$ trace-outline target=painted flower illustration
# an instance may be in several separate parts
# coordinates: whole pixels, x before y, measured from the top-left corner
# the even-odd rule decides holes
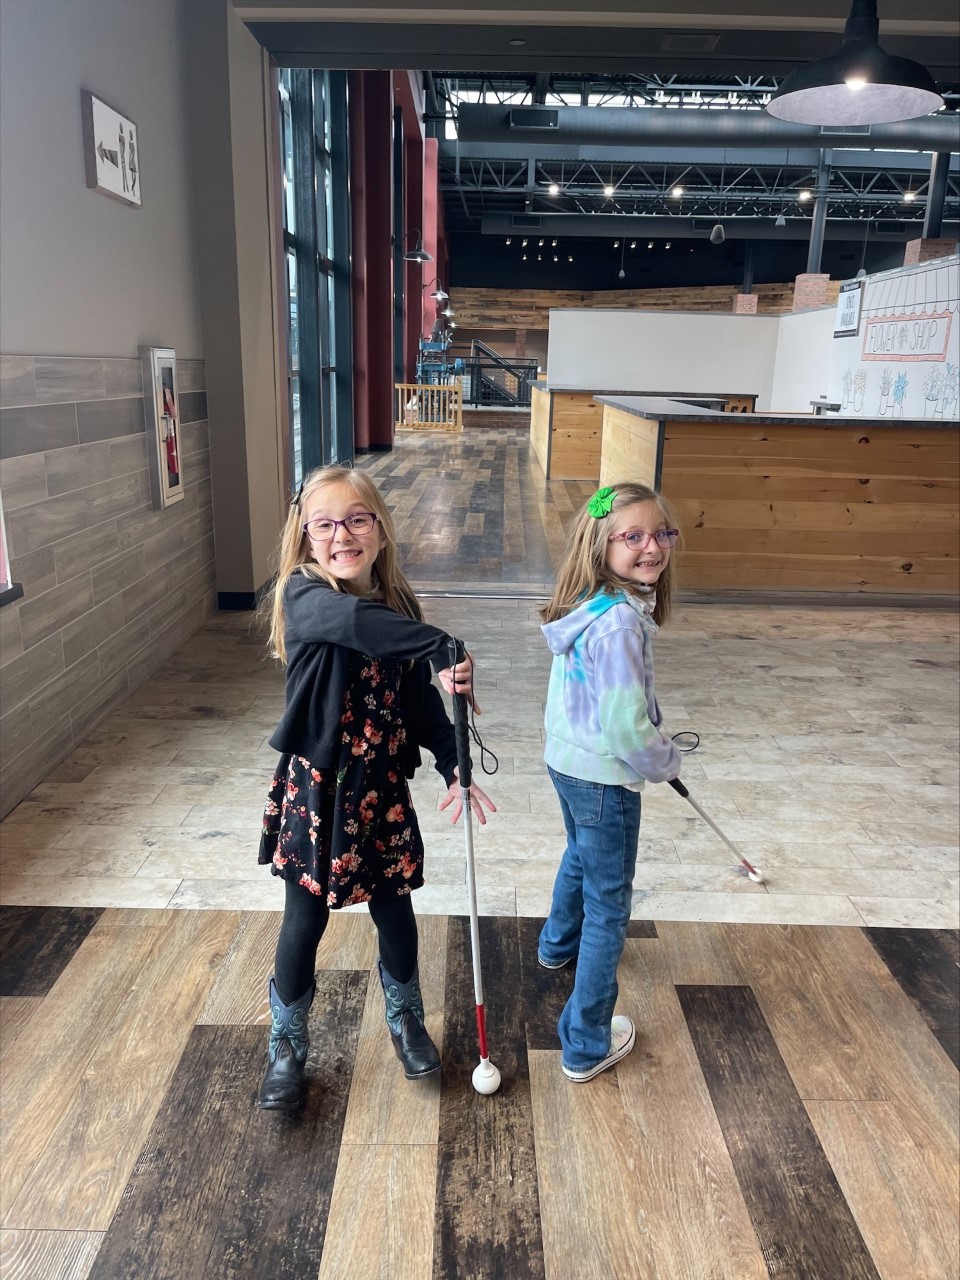
[[[895,403],[902,405],[908,383],[908,379],[904,373],[900,372],[898,374],[893,387],[893,395]]]

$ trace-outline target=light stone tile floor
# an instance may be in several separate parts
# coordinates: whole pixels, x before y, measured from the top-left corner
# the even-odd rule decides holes
[[[683,800],[663,785],[644,792],[640,858],[634,890],[634,916],[651,919],[957,928],[959,895],[958,618],[936,611],[685,604],[656,643],[658,693],[669,728],[699,731],[701,746],[684,761],[683,777],[694,796],[767,877],[762,887],[747,880],[726,848]],[[0,825],[0,901],[6,904],[280,910],[282,887],[256,860],[261,807],[276,756],[266,743],[282,706],[282,674],[265,657],[249,615],[219,614],[80,746]],[[542,708],[549,667],[533,601],[521,599],[427,598],[428,617],[467,641],[477,661],[478,727],[501,763],[495,777],[477,776],[499,807],[484,827],[475,826],[478,903],[481,914],[545,915],[564,836],[559,810],[542,762]],[[463,831],[435,808],[445,789],[431,767],[422,769],[412,789],[426,844],[426,886],[414,896],[420,913],[464,913],[468,908]]]

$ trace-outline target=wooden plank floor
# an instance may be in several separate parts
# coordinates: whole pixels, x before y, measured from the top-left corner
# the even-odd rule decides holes
[[[255,1109],[269,1019],[262,987],[280,916],[267,912],[59,908],[47,914],[42,983],[16,957],[34,908],[8,907],[0,916],[0,947],[14,958],[0,1000],[3,1031],[3,1195],[0,1240],[3,1280],[207,1280],[225,1276],[298,1280],[746,1280],[955,1280],[958,1269],[958,1115],[956,934],[942,931],[633,921],[621,965],[621,1008],[638,1022],[638,1048],[614,1070],[578,1086],[562,1077],[554,1028],[572,975],[542,971],[534,960],[538,920],[491,916],[480,921],[492,1056],[504,1075],[501,1092],[485,1099],[470,1087],[476,1054],[468,922],[456,915],[420,919],[428,1023],[442,1050],[442,1074],[424,1083],[403,1081],[383,1024],[372,928],[366,912],[335,914],[320,952],[306,1106],[296,1118]]]
[[[395,518],[404,568],[411,580],[451,584],[459,583],[522,584],[542,586],[551,582],[564,545],[564,525],[597,487],[590,481],[547,481],[529,446],[529,430],[499,428],[470,431],[453,437],[436,434],[400,434],[395,450],[362,460],[362,467],[375,478]]]

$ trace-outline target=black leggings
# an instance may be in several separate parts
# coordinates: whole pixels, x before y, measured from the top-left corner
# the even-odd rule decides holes
[[[274,977],[280,1000],[288,1004],[298,999],[312,986],[317,950],[329,919],[329,910],[324,899],[294,881],[285,880],[285,909],[276,951]],[[417,928],[411,897],[394,895],[370,901],[368,905],[378,933],[380,956],[385,970],[400,983],[409,982],[417,965],[418,941]]]

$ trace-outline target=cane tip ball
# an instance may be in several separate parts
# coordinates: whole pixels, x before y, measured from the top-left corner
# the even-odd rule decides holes
[[[501,1074],[499,1070],[494,1064],[487,1062],[481,1062],[474,1070],[472,1078],[473,1087],[479,1093],[485,1095],[493,1095],[501,1086]]]

